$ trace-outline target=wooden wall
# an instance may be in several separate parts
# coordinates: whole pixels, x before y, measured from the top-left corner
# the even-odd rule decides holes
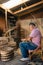
[[[0,28],[3,29],[4,33],[5,31],[5,18],[0,16]]]
[[[25,29],[25,33],[24,31],[26,37],[30,32],[29,29],[29,22],[33,22],[36,23],[36,24],[40,30],[43,37],[43,11],[37,11],[39,12],[34,12],[30,14],[28,14],[24,16],[23,16],[19,19],[20,25],[21,23],[21,28]]]
[[[24,31],[26,35],[26,37],[29,33],[29,22],[33,22],[36,23],[40,30],[42,34],[43,37],[43,11],[42,10],[40,11],[39,9],[39,11],[31,13],[32,14],[23,15],[25,16],[20,17],[18,21],[20,22],[21,28],[25,29],[25,31]],[[4,32],[5,30],[5,18],[0,16],[0,26],[3,30]]]

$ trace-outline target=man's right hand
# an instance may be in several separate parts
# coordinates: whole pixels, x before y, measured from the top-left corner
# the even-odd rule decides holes
[[[23,42],[27,40],[25,39],[21,39],[22,42],[23,40]]]

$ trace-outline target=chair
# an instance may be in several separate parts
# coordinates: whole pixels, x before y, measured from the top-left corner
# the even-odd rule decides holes
[[[43,60],[43,36],[41,39],[41,47],[38,49],[36,49],[38,50],[33,52],[33,50],[29,50],[29,56],[31,60],[33,58],[31,57],[35,54],[40,54],[40,58]],[[32,53],[32,54],[31,55],[31,53]]]

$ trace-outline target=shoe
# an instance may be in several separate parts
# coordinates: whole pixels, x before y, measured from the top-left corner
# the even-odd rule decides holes
[[[24,58],[20,59],[20,61],[27,61],[31,59],[28,58]]]

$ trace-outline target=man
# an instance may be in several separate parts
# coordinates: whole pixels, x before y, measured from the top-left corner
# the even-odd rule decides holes
[[[40,47],[41,35],[41,34],[39,30],[34,23],[30,23],[29,25],[30,31],[31,32],[29,36],[27,37],[29,38],[22,39],[23,43],[22,41],[19,46],[21,50],[22,56],[23,58],[19,60],[24,61],[29,60],[28,56],[30,55],[28,54],[30,49],[31,50],[38,51],[36,50]]]

